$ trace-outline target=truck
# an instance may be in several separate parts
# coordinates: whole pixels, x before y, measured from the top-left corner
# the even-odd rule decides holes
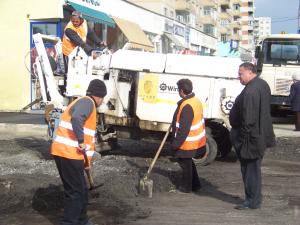
[[[38,54],[34,67],[41,84],[41,89],[44,104],[48,113],[48,123],[51,136],[59,121],[59,115],[74,97],[83,96],[90,81],[94,79],[100,79],[104,81],[107,87],[108,93],[105,97],[102,105],[98,110],[98,122],[97,129],[98,151],[104,150],[115,147],[119,138],[146,138],[161,137],[169,128],[177,103],[180,99],[176,85],[177,81],[183,78],[188,78],[193,82],[194,92],[203,104],[206,128],[207,143],[205,156],[200,159],[195,159],[196,163],[205,165],[213,161],[217,156],[224,157],[231,151],[231,144],[229,136],[229,128],[228,115],[236,97],[243,88],[238,79],[237,72],[242,60],[235,58],[226,58],[220,57],[156,53],[150,52],[121,49],[112,54],[108,51],[93,51],[89,57],[80,47],[76,47],[69,57],[68,74],[64,77],[55,75],[44,47],[44,42],[50,41],[55,44],[57,51],[61,53],[61,43],[59,39],[39,34],[35,34],[33,38]],[[51,105],[51,110],[47,109]]]
[[[271,112],[273,116],[286,116],[290,114],[290,105],[288,101],[288,96],[290,91],[290,87],[292,83],[292,76],[300,72],[300,34],[274,34],[262,38],[262,39],[258,46],[256,47],[255,52],[256,64],[257,62],[258,75],[268,83],[270,87],[271,91]]]

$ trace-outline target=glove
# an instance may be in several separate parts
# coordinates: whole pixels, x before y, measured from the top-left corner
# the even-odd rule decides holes
[[[82,47],[87,55],[90,56],[93,49],[92,47],[87,44],[84,44]]]
[[[102,46],[106,47],[107,46],[106,42],[102,41],[98,43],[99,47],[104,47]]]
[[[84,154],[86,150],[86,145],[83,143],[82,143],[78,145],[78,151],[77,149],[78,153]]]

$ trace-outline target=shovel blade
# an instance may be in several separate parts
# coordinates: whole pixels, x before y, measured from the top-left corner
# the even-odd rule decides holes
[[[147,197],[152,198],[153,188],[153,180],[149,179],[141,179],[139,183],[139,191],[140,195]]]

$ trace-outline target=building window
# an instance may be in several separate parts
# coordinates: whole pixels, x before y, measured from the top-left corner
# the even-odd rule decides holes
[[[233,10],[235,11],[239,11],[240,7],[240,5],[238,4],[233,4]]]
[[[214,35],[214,26],[210,24],[204,24],[204,28],[203,29],[204,33],[211,35]]]
[[[173,18],[174,16],[174,12],[172,11],[170,11],[170,17]]]
[[[164,8],[164,15],[167,16],[168,14],[168,9],[166,8]]]
[[[221,26],[227,26],[229,23],[229,21],[227,20],[221,20],[220,22]]]
[[[227,40],[227,35],[225,34],[221,34],[221,41],[223,42],[227,42],[228,38]]]
[[[239,18],[241,17],[235,16],[233,17],[233,21],[239,21]]]
[[[205,6],[203,10],[205,16],[206,15],[212,15],[212,7]]]
[[[34,47],[34,44],[32,39],[32,35],[39,33],[47,35],[51,35],[57,37],[61,37],[61,24],[56,22],[32,22],[30,23],[31,37],[31,47]]]

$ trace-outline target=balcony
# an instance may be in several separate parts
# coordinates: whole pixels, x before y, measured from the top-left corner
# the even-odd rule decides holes
[[[196,9],[195,3],[194,5],[191,1],[183,0],[178,0],[176,1],[175,10],[181,11],[192,12],[194,12]]]
[[[209,6],[216,7],[217,9],[218,4],[217,0],[202,0],[201,3],[202,6]]]
[[[229,27],[225,26],[219,26],[218,29],[219,33],[222,34],[227,34],[231,33],[231,29]]]
[[[247,9],[248,12],[254,12],[254,7],[252,6],[248,6]]]
[[[241,11],[239,10],[232,10],[231,12],[232,16],[240,17],[241,15]]]
[[[234,28],[239,29],[241,29],[241,23],[238,21],[233,21],[231,24],[231,26],[234,30]]]
[[[219,15],[219,18],[222,19],[231,19],[232,17],[232,15],[227,11],[223,12],[222,11]]]
[[[241,36],[237,34],[233,34],[232,36],[231,34],[231,38],[232,40],[236,40],[240,41],[241,40]]]
[[[211,15],[205,15],[200,17],[199,16],[198,22],[204,24],[209,24],[216,25],[217,22],[215,18]]]
[[[242,5],[242,0],[231,0],[232,5],[233,4],[237,4]]]
[[[219,3],[219,5],[225,7],[229,8],[230,4],[230,0],[220,0]]]

